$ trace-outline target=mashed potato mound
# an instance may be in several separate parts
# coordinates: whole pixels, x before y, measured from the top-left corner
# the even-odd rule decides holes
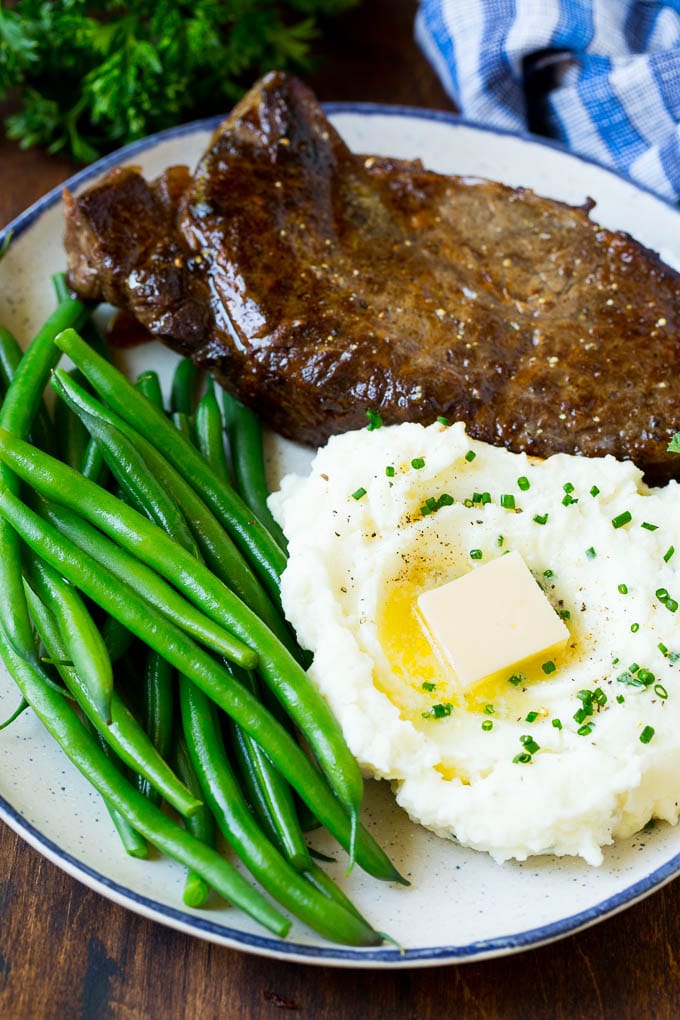
[[[680,793],[680,486],[674,482],[656,491],[646,487],[636,466],[609,458],[589,459],[559,454],[541,462],[469,439],[462,424],[409,424],[358,431],[335,437],[316,455],[308,477],[288,475],[269,502],[289,541],[289,562],[282,579],[283,606],[303,645],[315,654],[310,674],[339,719],[348,742],[366,774],[391,781],[398,802],[413,819],[437,833],[502,860],[544,853],[580,855],[593,865],[602,862],[602,846],[637,832],[651,817],[677,823]],[[418,594],[477,568],[509,550],[518,550],[571,635],[549,676],[540,669],[500,678],[465,693],[431,648],[414,608]]]

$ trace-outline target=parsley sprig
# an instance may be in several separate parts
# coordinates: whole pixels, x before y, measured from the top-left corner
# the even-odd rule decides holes
[[[19,93],[19,108],[5,120],[7,134],[25,146],[44,145],[51,152],[64,152],[85,163],[107,150],[194,117],[226,112],[258,75],[275,68],[302,71],[310,68],[310,44],[318,34],[315,16],[335,14],[357,4],[358,0],[136,0],[130,3],[76,0],[19,0],[8,8],[0,2],[0,100],[13,88]]]

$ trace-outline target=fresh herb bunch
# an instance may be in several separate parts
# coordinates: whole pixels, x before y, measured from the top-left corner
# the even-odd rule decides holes
[[[309,69],[310,43],[319,32],[315,16],[335,14],[357,4],[358,0],[136,0],[130,3],[75,0],[20,0],[8,6],[0,0],[0,100],[12,89],[19,90],[20,108],[5,120],[7,133],[24,147],[44,144],[50,152],[65,152],[82,162],[90,162],[104,151],[192,117],[224,112],[257,76],[274,68]]]

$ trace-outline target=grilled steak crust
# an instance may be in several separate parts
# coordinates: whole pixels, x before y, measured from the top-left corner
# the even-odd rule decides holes
[[[256,409],[278,433],[317,446],[334,433],[366,424],[366,410],[379,411],[385,422],[428,421],[439,415],[466,422],[471,436],[541,457],[559,451],[634,459],[656,483],[680,474],[680,462],[665,450],[680,420],[680,276],[625,233],[608,231],[589,219],[592,202],[576,208],[486,180],[477,182],[430,172],[419,163],[351,154],[308,89],[295,79],[273,72],[251,90],[216,133],[192,177],[177,167],[150,185],[133,169],[116,170],[78,199],[67,196],[66,238],[71,286],[84,297],[103,298],[132,312],[152,333],[212,371],[219,383]]]

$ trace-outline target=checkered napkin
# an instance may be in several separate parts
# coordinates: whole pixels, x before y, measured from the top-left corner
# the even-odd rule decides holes
[[[670,200],[680,201],[680,0],[436,0],[421,0],[416,23],[416,38],[463,115],[472,120],[512,130],[526,130],[559,140],[574,151],[610,166]]]

